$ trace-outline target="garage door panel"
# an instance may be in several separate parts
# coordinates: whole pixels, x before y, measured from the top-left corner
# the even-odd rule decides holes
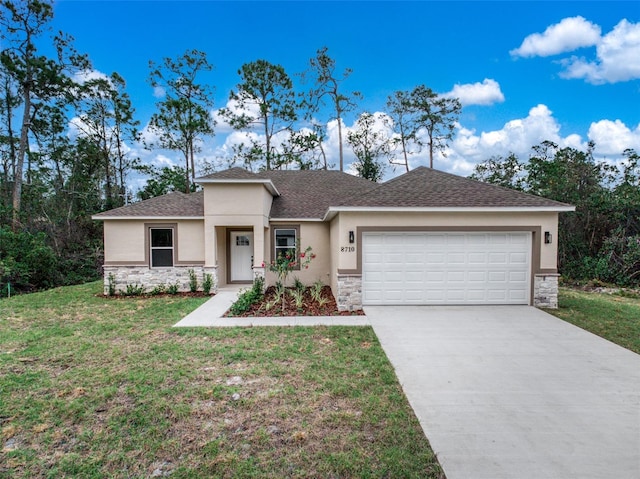
[[[527,263],[528,259],[526,253],[517,252],[515,253],[510,253],[509,256],[509,262],[512,264],[523,264]]]
[[[488,263],[491,264],[495,264],[506,265],[508,262],[508,257],[506,253],[489,253],[488,258]]]
[[[444,264],[446,260],[446,255],[443,253],[428,253],[427,256],[427,264]]]
[[[485,233],[413,232],[409,233],[364,233],[363,238],[363,304],[528,304],[530,292],[531,233]]]

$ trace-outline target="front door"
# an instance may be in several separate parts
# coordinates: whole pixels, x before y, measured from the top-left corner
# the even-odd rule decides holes
[[[236,282],[253,281],[253,232],[247,231],[232,231],[230,234],[230,281]]]

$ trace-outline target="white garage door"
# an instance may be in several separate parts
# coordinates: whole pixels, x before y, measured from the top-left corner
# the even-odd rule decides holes
[[[437,305],[458,304],[529,304],[530,290],[531,232],[409,232],[403,233],[363,233],[363,305],[428,304]]]

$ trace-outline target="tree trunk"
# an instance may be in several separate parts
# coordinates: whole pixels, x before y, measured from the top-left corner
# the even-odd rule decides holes
[[[341,119],[339,115],[337,119],[338,123],[338,127],[339,147],[339,154],[340,172],[344,171],[343,156],[343,149],[342,132]]]
[[[31,77],[29,76],[25,82],[24,86],[24,107],[18,156],[16,164],[14,179],[13,197],[12,208],[12,228],[15,233],[20,229],[21,224],[20,220],[21,200],[23,181],[23,170],[25,157],[27,152],[28,142],[28,134],[30,126],[31,100]]]

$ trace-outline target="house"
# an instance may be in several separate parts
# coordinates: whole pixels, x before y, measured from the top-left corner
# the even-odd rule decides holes
[[[319,279],[330,286],[341,310],[356,310],[368,305],[424,304],[428,305],[517,304],[557,307],[557,238],[558,214],[575,209],[569,205],[427,168],[420,167],[380,185],[339,171],[268,171],[253,173],[236,167],[196,179],[203,191],[188,195],[176,192],[97,214],[93,218],[104,222],[105,293],[110,282],[120,291],[128,284],[142,284],[149,288],[159,284],[179,284],[181,289],[188,290],[190,269],[200,278],[211,273],[216,288],[229,284],[251,282],[255,276],[265,276],[269,285],[276,280],[263,266],[298,243],[303,250],[310,245],[316,257],[307,268],[294,273],[307,285]]]

